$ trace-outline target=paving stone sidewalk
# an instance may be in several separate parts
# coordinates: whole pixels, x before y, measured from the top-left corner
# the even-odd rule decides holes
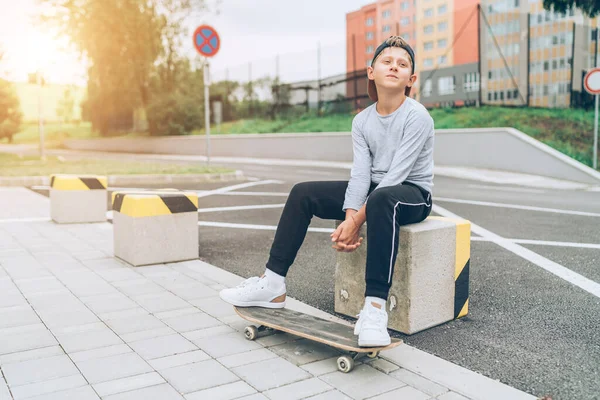
[[[112,256],[112,225],[108,223],[59,225],[47,220],[48,199],[25,189],[0,188],[0,399],[145,399],[249,399],[404,399],[409,400],[530,399],[534,397],[406,345],[381,354],[382,358],[363,361],[349,375],[336,371],[337,350],[286,334],[279,334],[249,341],[244,338],[243,329],[248,323],[237,316],[231,306],[221,301],[217,294],[220,289],[238,284],[242,278],[199,260],[134,268]],[[329,318],[336,318],[292,299],[289,307]]]

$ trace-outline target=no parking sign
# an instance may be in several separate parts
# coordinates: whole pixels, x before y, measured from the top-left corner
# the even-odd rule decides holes
[[[213,57],[217,54],[220,48],[220,37],[214,28],[208,25],[202,25],[197,27],[193,34],[194,48],[203,56],[208,58]],[[207,59],[204,63],[204,86],[205,108],[205,127],[207,143],[206,141],[207,164],[210,165],[210,118],[209,95],[209,87],[210,83],[209,76],[209,67]]]
[[[587,92],[595,96],[595,110],[594,133],[593,158],[593,168],[597,169],[598,135],[598,121],[599,105],[600,83],[600,68],[597,67],[592,69],[585,75],[584,80],[584,87]]]
[[[193,37],[194,41],[194,45],[197,51],[202,55],[206,57],[212,57],[217,54],[220,48],[220,38],[218,34],[214,28],[208,25],[200,25],[195,31]]]

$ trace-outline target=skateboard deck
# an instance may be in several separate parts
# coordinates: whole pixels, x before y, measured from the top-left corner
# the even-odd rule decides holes
[[[349,352],[352,357],[342,356],[338,359],[338,368],[343,372],[348,372],[353,369],[354,361],[361,356],[366,355],[374,359],[381,351],[393,348],[403,343],[401,339],[393,338],[390,345],[379,347],[359,347],[358,338],[353,332],[353,327],[313,316],[285,308],[275,309],[256,307],[233,307],[239,316],[259,326],[247,326],[244,333],[247,339],[252,340],[256,339],[259,333],[269,328],[275,331],[281,331],[342,350]]]

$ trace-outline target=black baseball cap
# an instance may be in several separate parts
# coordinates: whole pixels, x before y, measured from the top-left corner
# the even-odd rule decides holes
[[[391,36],[382,43],[382,44],[378,46],[375,52],[371,62],[371,67],[372,67],[380,53],[386,48],[391,47],[398,47],[406,50],[409,55],[411,59],[411,76],[415,71],[415,57],[414,52],[410,45],[402,38],[399,36]],[[372,101],[377,101],[378,99],[376,87],[374,80],[368,79],[368,94]],[[407,87],[405,90],[405,94],[408,96],[410,93],[411,88]],[[393,39],[399,39],[396,41]]]

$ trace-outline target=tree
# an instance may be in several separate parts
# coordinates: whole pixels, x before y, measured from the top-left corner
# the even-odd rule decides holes
[[[160,89],[158,94],[172,93],[175,89],[180,58],[181,40],[186,31],[184,21],[192,11],[200,8],[205,0],[39,0],[46,11],[41,20],[53,25],[70,38],[82,56],[89,60],[88,83],[88,108],[93,128],[105,134],[116,126],[122,126],[134,109],[141,107],[147,110],[152,100],[151,77],[156,75],[162,84],[154,86]]]
[[[14,91],[13,85],[9,82],[3,79],[0,79],[0,139],[7,137],[10,143],[12,141],[13,135],[18,132],[19,132],[22,119],[22,115],[20,108],[19,100]],[[0,51],[0,64],[1,64],[3,56],[2,48]]]
[[[583,13],[592,18],[600,14],[600,1],[596,0],[544,0],[543,4],[545,9],[550,11],[553,10],[556,12],[565,14],[568,9],[573,7],[576,8],[581,9]]]

